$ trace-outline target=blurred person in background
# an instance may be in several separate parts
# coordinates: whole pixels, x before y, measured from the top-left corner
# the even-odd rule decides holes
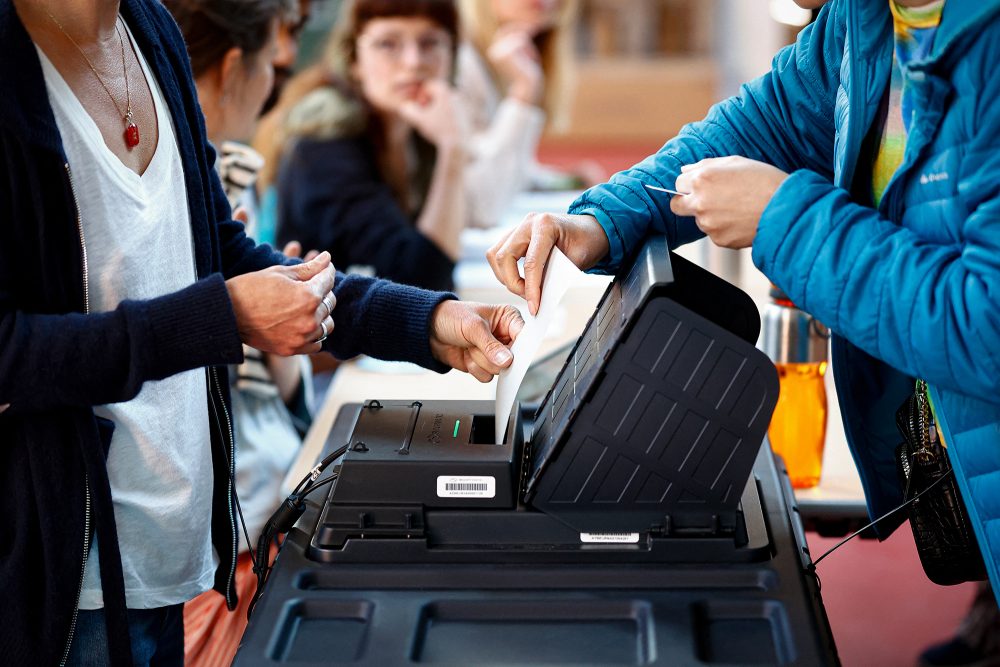
[[[269,158],[271,168],[277,168],[278,241],[297,240],[305,247],[329,251],[339,267],[368,267],[377,276],[424,288],[451,289],[452,271],[460,253],[459,235],[466,223],[468,208],[462,181],[466,158],[466,123],[461,102],[451,82],[458,31],[457,12],[451,0],[352,0],[346,1],[322,61],[290,80],[276,110],[283,118],[283,126],[275,133],[274,150],[282,153]]]
[[[606,176],[595,163],[581,163],[578,174],[567,173],[539,164],[536,159],[539,142],[546,127],[558,132],[567,128],[572,88],[573,34],[578,4],[577,0],[458,0],[464,39],[458,51],[456,83],[467,109],[471,125],[466,182],[472,207],[470,222],[476,226],[491,226],[497,224],[513,196],[526,189],[570,189],[602,181]]]
[[[287,82],[292,78],[299,55],[299,41],[303,30],[311,17],[314,0],[293,0],[290,4],[289,10],[284,14],[278,28],[277,47],[277,52],[273,61],[274,75],[274,82],[271,92],[263,105],[262,118],[266,116],[275,106]]]
[[[251,136],[257,117],[272,88],[274,62],[281,56],[289,57],[290,45],[279,46],[281,26],[298,19],[294,0],[163,0],[180,27],[186,43],[200,103],[205,117],[208,140],[219,150],[216,165],[229,202],[247,225],[247,233],[254,238],[253,185],[264,158],[247,146],[236,141]],[[249,538],[255,539],[282,501],[281,482],[299,453],[301,438],[311,419],[310,365],[307,356],[286,357],[265,353],[243,344],[244,363],[229,369],[233,434],[236,447],[235,481]],[[247,622],[247,608],[257,582],[250,553],[244,544],[236,561],[235,586],[240,601],[235,613],[229,613],[225,599],[210,590],[184,605],[185,663],[192,666],[230,665]]]
[[[998,456],[1000,311],[1000,47],[1000,0],[831,0],[792,45],[777,53],[769,73],[744,85],[738,95],[714,106],[703,121],[686,126],[654,155],[582,195],[565,214],[532,214],[488,252],[497,277],[537,311],[543,268],[554,245],[582,269],[613,271],[652,233],[664,234],[672,248],[706,235],[719,246],[751,249],[754,264],[797,304],[833,329],[833,368],[849,446],[856,461],[872,519],[889,515],[875,529],[884,539],[906,516],[893,510],[904,501],[895,455],[901,437],[894,418],[904,400],[926,401],[935,424],[926,437],[942,438],[994,592],[981,585],[973,611],[955,642],[926,652],[921,660],[930,665],[995,665],[1000,632],[995,604],[1000,575],[1000,463]],[[646,189],[649,185],[684,192],[671,197]],[[516,264],[524,257],[524,278]]]
[[[276,133],[283,123],[284,115],[276,108],[287,83],[293,78],[296,64],[299,58],[299,43],[302,33],[312,14],[315,0],[297,0],[293,11],[287,12],[279,25],[277,54],[273,62],[274,70],[274,83],[270,94],[265,102],[250,145],[262,155],[276,156],[281,152]],[[255,181],[255,187],[246,193],[246,197],[253,200],[256,211],[253,237],[260,243],[277,244],[277,198],[273,186],[265,184],[270,182],[271,174],[267,172]]]

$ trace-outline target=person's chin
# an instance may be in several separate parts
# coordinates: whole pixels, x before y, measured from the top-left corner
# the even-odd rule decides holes
[[[414,83],[412,84],[405,84],[398,86],[394,91],[401,101],[414,101],[420,98],[423,88],[423,83]]]
[[[552,29],[555,27],[558,21],[558,15],[556,14],[536,17],[531,21],[526,22],[527,28],[529,32],[533,37]]]
[[[402,106],[407,100],[395,96],[391,99],[383,98],[375,100],[369,97],[368,102],[377,114],[381,116],[398,116]]]

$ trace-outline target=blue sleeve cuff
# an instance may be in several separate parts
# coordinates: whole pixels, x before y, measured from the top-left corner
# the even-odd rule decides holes
[[[815,202],[818,195],[816,188],[831,188],[835,187],[813,171],[801,169],[790,174],[774,193],[761,216],[752,246],[752,260],[756,267],[787,292],[787,286],[781,284],[779,274],[783,272],[778,257],[785,242],[789,240],[791,228],[800,220],[808,208]],[[800,248],[797,255],[807,252],[815,253],[819,248]]]
[[[611,218],[605,211],[586,201],[579,199],[571,206],[568,213],[575,215],[589,215],[594,217],[602,227],[609,243],[609,253],[594,266],[586,271],[588,273],[605,275],[614,273],[623,260],[624,252],[624,245],[619,231]]]
[[[698,238],[702,235],[692,218],[676,218],[670,210],[670,197],[651,197],[646,187],[648,181],[660,182],[638,166],[629,171],[617,174],[607,183],[596,186],[585,192],[569,207],[569,213],[591,215],[599,222],[609,242],[609,253],[589,271],[595,273],[613,273],[640,246],[648,235],[657,233],[666,235],[669,246],[673,248]]]

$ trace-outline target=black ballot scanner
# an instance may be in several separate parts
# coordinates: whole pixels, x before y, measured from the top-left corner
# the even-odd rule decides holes
[[[371,400],[342,408],[326,445],[329,451],[347,444],[336,479],[322,503],[311,508],[288,536],[244,638],[235,664],[482,665],[591,665],[838,664],[787,475],[780,474],[764,436],[779,393],[775,367],[754,345],[761,328],[756,306],[744,292],[669,251],[662,236],[648,240],[633,262],[614,279],[541,404],[513,410],[503,442],[496,442],[492,401]]]

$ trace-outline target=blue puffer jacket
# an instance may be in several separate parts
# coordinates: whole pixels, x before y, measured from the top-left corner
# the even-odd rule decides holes
[[[704,121],[687,126],[656,154],[583,195],[569,211],[594,215],[607,232],[612,251],[597,270],[614,268],[650,232],[661,232],[676,246],[701,236],[692,218],[679,218],[670,213],[668,198],[646,192],[643,182],[672,188],[681,166],[708,157],[740,155],[770,163],[791,174],[775,193],[761,219],[753,247],[753,262],[798,304],[834,329],[833,366],[848,438],[873,518],[902,502],[892,454],[900,439],[893,416],[918,377],[928,381],[962,493],[987,562],[994,590],[1000,593],[1000,102],[1000,0],[947,0],[931,58],[911,65],[905,72],[919,99],[902,166],[891,181],[878,210],[852,202],[851,187],[863,187],[862,143],[878,111],[890,77],[892,37],[888,0],[832,0],[791,46],[777,54],[770,73],[743,86],[739,95],[714,106]]]

